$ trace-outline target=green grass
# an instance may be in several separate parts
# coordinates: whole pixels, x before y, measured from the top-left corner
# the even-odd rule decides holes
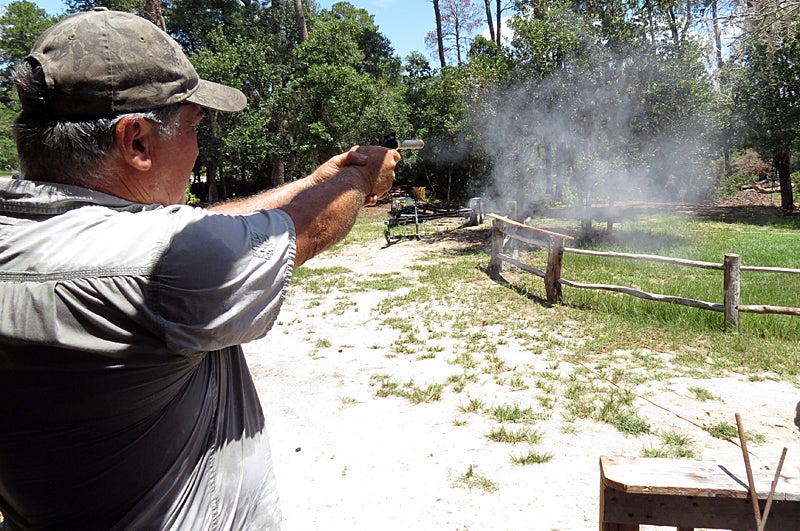
[[[616,293],[564,287],[563,291],[563,302],[575,319],[585,315],[590,321],[595,344],[603,349],[613,342],[633,341],[641,345],[684,351],[686,363],[697,363],[708,355],[717,367],[733,367],[753,371],[771,371],[788,375],[800,374],[800,357],[795,346],[800,339],[800,317],[740,313],[740,332],[724,333],[724,314],[672,304],[650,301]],[[690,216],[660,215],[620,224],[615,228],[613,239],[595,241],[587,245],[592,249],[667,256],[722,264],[725,253],[741,254],[743,265],[800,268],[800,217],[788,217],[747,222],[723,222],[699,220]],[[603,258],[565,253],[561,277],[578,282],[623,285],[650,292],[696,299],[721,304],[723,300],[723,271],[611,258]],[[792,275],[743,271],[741,275],[741,303],[800,307],[800,275]],[[517,290],[544,297],[543,280],[525,273],[514,284]],[[546,261],[546,250],[524,254],[524,262],[542,269]],[[538,220],[540,224],[556,223],[552,220]],[[580,245],[572,241],[567,247]]]
[[[444,387],[442,384],[434,383],[429,384],[424,387],[417,386],[412,380],[402,385],[395,381],[390,375],[382,374],[371,375],[370,382],[370,386],[377,387],[376,396],[384,398],[394,396],[404,398],[413,403],[421,403],[438,401],[442,399],[442,394]]]
[[[695,458],[695,452],[692,439],[685,434],[675,431],[665,431],[657,433],[661,441],[661,446],[644,448],[641,454],[645,457],[678,458]]]
[[[525,443],[532,444],[536,444],[540,442],[542,438],[541,433],[537,430],[528,427],[524,427],[516,429],[507,429],[502,425],[486,434],[487,438],[495,442],[499,442],[511,444]]]
[[[726,422],[722,422],[711,425],[704,425],[703,429],[712,436],[724,440],[738,440],[739,438],[738,428],[734,425]],[[763,434],[750,432],[745,431],[744,435],[746,440],[755,444],[763,444],[766,442],[766,438]]]
[[[493,417],[497,422],[520,423],[531,423],[543,418],[543,414],[535,412],[531,407],[522,407],[518,404],[501,404],[491,409],[491,413]]]
[[[718,400],[720,399],[718,397],[706,389],[701,387],[693,386],[688,389],[699,401]]]
[[[345,285],[346,279],[345,274],[351,271],[344,267],[327,267],[323,268],[303,267],[299,267],[293,271],[292,278],[292,284],[301,286],[303,290],[312,293],[321,294],[325,294],[329,293],[335,289],[342,289]]]
[[[506,283],[491,282],[486,275],[488,231],[484,242],[471,243],[454,253],[429,253],[408,269],[409,275],[381,274],[359,278],[346,268],[298,269],[292,284],[311,293],[372,289],[387,292],[375,315],[380,324],[402,335],[379,346],[394,356],[409,355],[409,361],[441,358],[457,369],[445,382],[420,385],[385,374],[371,377],[376,396],[396,396],[415,403],[440,401],[444,393],[466,393],[460,412],[476,414],[506,425],[528,425],[556,414],[564,419],[563,433],[579,434],[578,418],[607,423],[623,433],[660,441],[643,451],[644,456],[691,457],[693,444],[679,435],[656,432],[638,413],[637,392],[672,377],[704,378],[729,375],[732,368],[751,379],[776,378],[797,383],[800,372],[800,317],[742,314],[739,333],[725,333],[721,314],[677,305],[647,301],[616,293],[563,288],[563,303],[551,307],[544,303],[543,280],[505,264],[503,273]],[[742,254],[743,264],[800,268],[800,217],[750,221],[705,221],[682,215],[658,215],[616,225],[613,240],[598,239],[586,245],[595,249],[658,255],[721,263],[726,252]],[[722,303],[722,272],[678,266],[566,254],[562,275],[573,281],[625,285],[648,291]],[[742,272],[742,303],[800,306],[800,276]],[[358,222],[350,242],[372,241],[383,232],[380,224]],[[523,403],[491,405],[490,386],[518,393]],[[705,427],[709,437],[737,438],[724,423]],[[544,269],[546,252],[521,253],[524,262]],[[688,389],[697,401],[720,400],[700,384]],[[530,363],[506,356],[508,350],[530,355]],[[347,300],[342,298],[333,313],[347,311]],[[506,428],[506,435],[495,434],[498,440],[520,431]],[[520,455],[519,461],[535,462],[536,456]],[[546,220],[542,225],[557,228],[558,220]],[[489,397],[485,400],[470,399],[470,393]],[[748,435],[757,444],[760,437]]]
[[[511,459],[514,464],[523,465],[540,464],[548,462],[552,460],[554,456],[554,454],[547,452],[544,453],[533,450],[529,450],[527,453],[519,455],[512,455]]]
[[[474,465],[470,464],[466,472],[455,479],[452,486],[464,488],[471,490],[481,490],[488,493],[492,493],[498,490],[498,484],[487,477],[476,472]]]

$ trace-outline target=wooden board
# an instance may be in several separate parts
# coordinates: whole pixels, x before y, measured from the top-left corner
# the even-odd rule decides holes
[[[605,485],[622,492],[642,494],[672,494],[689,496],[720,497],[745,499],[749,496],[748,483],[744,463],[728,463],[657,458],[645,459],[623,459],[600,456],[601,477]],[[800,501],[800,466],[787,460],[783,467],[773,500]],[[766,499],[774,477],[774,471],[756,467],[753,472],[757,491],[760,499]]]
[[[744,464],[666,459],[618,459],[603,456],[600,460],[601,478],[600,501],[600,529],[604,531],[636,529],[640,525],[673,526],[684,529],[700,528],[745,530],[755,528],[753,506],[748,497],[749,492]],[[791,463],[784,463],[767,524],[769,531],[800,531],[800,467]],[[758,469],[753,472],[762,508],[774,477],[774,471]]]

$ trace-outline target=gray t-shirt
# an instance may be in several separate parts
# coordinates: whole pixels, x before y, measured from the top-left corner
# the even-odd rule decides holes
[[[2,178],[0,182],[0,506],[9,529],[280,529],[281,518],[263,414],[240,345],[263,336],[272,327],[286,292],[294,261],[294,226],[282,210],[263,211],[244,216],[225,216],[186,206],[163,207],[135,204],[87,189]]]

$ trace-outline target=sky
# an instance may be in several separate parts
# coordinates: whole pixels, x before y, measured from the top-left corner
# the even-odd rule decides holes
[[[421,52],[433,62],[437,62],[426,48],[424,42],[424,38],[427,33],[435,29],[435,21],[432,3],[428,0],[349,0],[355,7],[364,9],[372,15],[380,33],[384,35],[390,42],[397,56],[404,58],[412,51]],[[31,0],[50,14],[58,14],[65,11],[65,4],[60,0]],[[337,0],[316,0],[321,9],[329,9]],[[6,5],[9,1],[0,0],[0,4]]]
[[[425,35],[430,31],[435,30],[435,18],[432,3],[428,0],[349,0],[355,7],[364,9],[372,15],[380,33],[384,35],[390,42],[395,51],[395,55],[404,58],[411,52],[418,51],[430,59],[430,51],[426,49],[424,41]],[[329,9],[336,0],[316,0],[321,9]]]

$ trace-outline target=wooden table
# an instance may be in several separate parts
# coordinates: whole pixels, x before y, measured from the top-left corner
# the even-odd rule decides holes
[[[718,463],[714,462],[655,458],[623,459],[600,456],[600,531],[636,531],[640,525],[673,526],[682,531],[700,528],[744,530],[756,529],[753,505],[749,497],[749,488],[744,463]],[[800,468],[796,459],[786,459],[777,485],[764,531],[800,531]],[[762,513],[774,476],[774,470],[762,468],[752,470]]]

